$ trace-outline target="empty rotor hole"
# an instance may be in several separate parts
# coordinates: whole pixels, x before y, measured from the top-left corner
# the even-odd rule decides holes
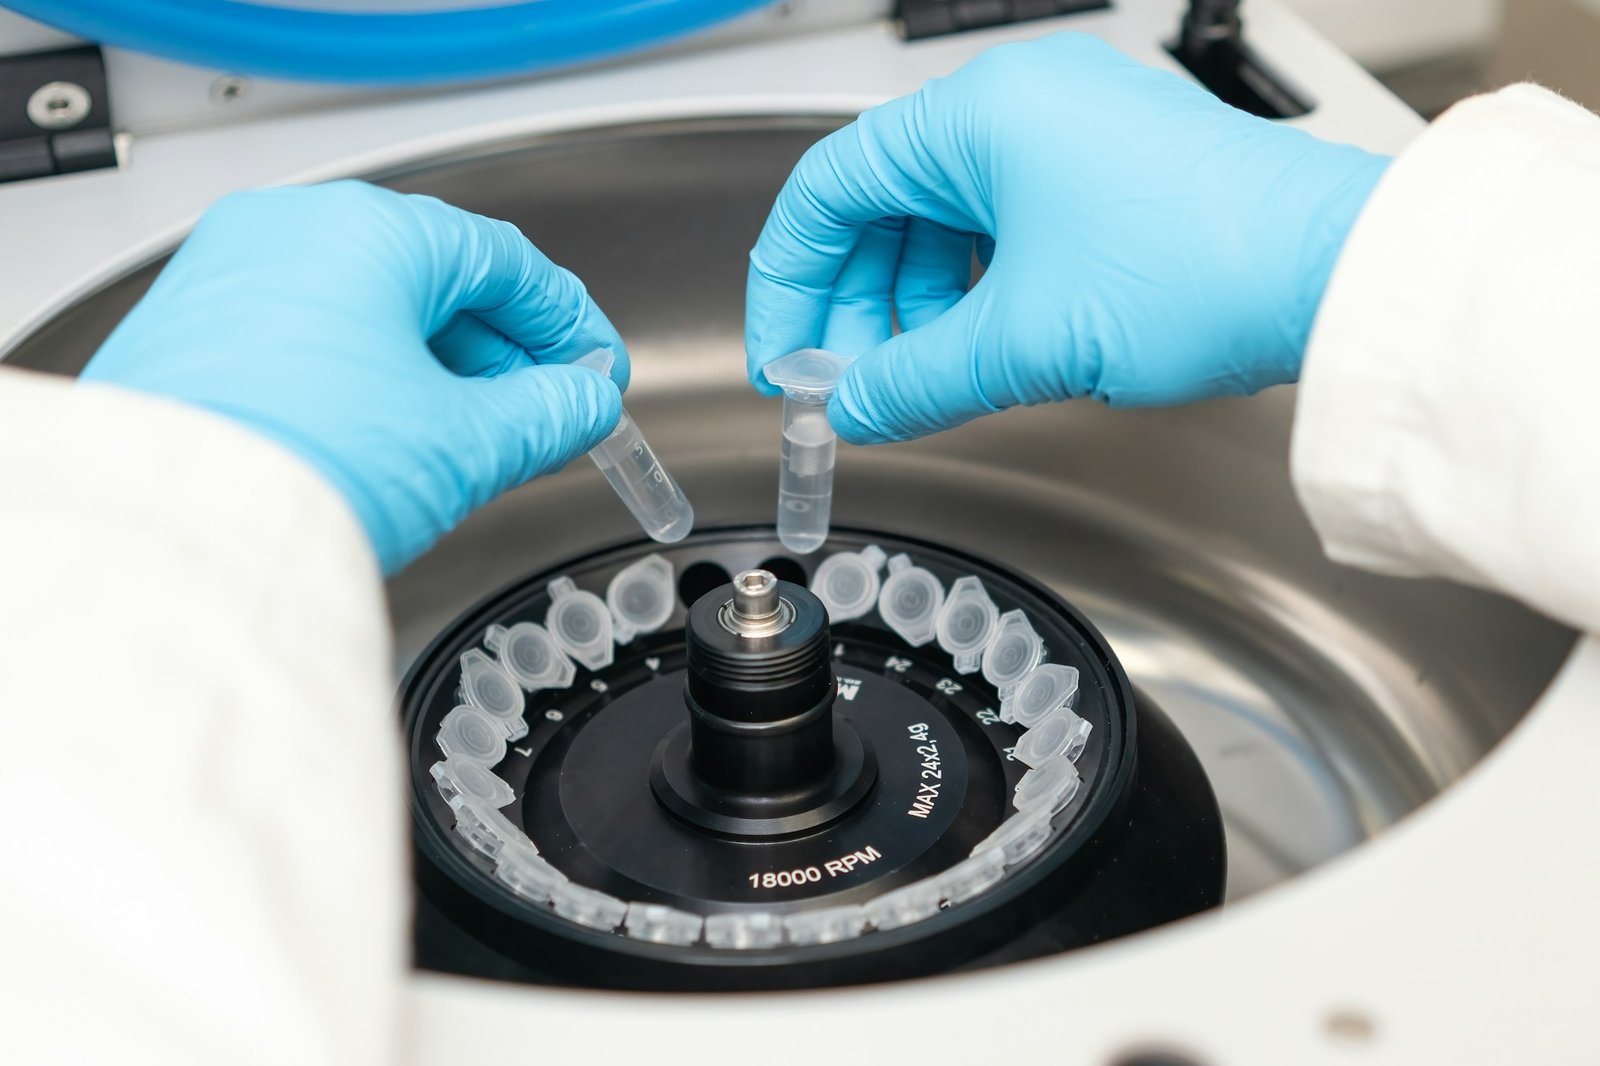
[[[763,561],[758,567],[770,572],[780,580],[803,586],[808,585],[808,577],[803,565],[793,558],[781,556],[776,556]]]
[[[686,607],[690,607],[704,595],[732,581],[732,577],[727,570],[718,564],[707,561],[701,561],[688,566],[679,578],[678,587],[680,598]]]

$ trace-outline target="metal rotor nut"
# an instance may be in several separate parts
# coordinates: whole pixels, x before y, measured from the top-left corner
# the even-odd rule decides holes
[[[754,569],[739,573],[733,580],[734,597],[725,604],[719,614],[723,627],[739,636],[749,638],[768,637],[785,631],[794,619],[793,606],[780,597],[778,579],[769,571]]]

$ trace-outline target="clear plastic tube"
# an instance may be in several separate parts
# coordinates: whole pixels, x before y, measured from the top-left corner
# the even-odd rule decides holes
[[[649,537],[659,542],[670,543],[683,539],[692,529],[694,519],[693,508],[682,491],[657,458],[634,421],[624,409],[615,429],[607,438],[590,450],[589,455]],[[575,363],[608,376],[614,357],[610,351],[598,349]]]
[[[801,555],[816,551],[826,542],[829,531],[837,438],[827,418],[827,406],[848,360],[821,349],[804,349],[776,359],[764,368],[767,381],[784,390],[782,454],[780,469],[777,533],[784,546]]]

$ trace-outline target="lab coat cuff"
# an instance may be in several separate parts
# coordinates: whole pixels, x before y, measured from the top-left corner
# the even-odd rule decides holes
[[[1469,349],[1472,317],[1461,313],[1493,295],[1482,291],[1485,260],[1493,258],[1500,227],[1496,205],[1515,195],[1557,126],[1573,121],[1574,106],[1536,85],[1519,85],[1457,104],[1395,159],[1357,219],[1330,279],[1310,337],[1299,389],[1291,458],[1295,488],[1326,550],[1333,560],[1395,575],[1452,574],[1465,569],[1439,557],[1439,547],[1419,522],[1404,485],[1448,443],[1438,440],[1438,411],[1451,371],[1436,356],[1442,346]]]
[[[388,644],[380,572],[365,533],[344,498],[311,467],[275,443],[211,413],[170,400],[104,384],[79,383],[24,371],[0,369],[0,455],[7,455],[9,490],[15,497],[65,512],[78,511],[103,529],[126,528],[133,537],[162,542],[188,559],[196,575],[227,591],[243,610],[263,620],[293,614],[294,624],[268,624],[275,640],[294,644],[277,652],[318,656],[319,646]]]

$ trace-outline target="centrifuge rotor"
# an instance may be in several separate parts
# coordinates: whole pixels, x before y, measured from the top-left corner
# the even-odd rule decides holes
[[[825,550],[805,559],[786,554],[769,529],[700,532],[669,548],[641,543],[597,553],[520,582],[470,611],[443,633],[407,679],[403,695],[413,757],[420,880],[419,960],[444,969],[551,982],[662,989],[793,987],[910,976],[1066,948],[1165,921],[1220,900],[1223,857],[1215,803],[1192,755],[1154,708],[1139,708],[1114,657],[1090,624],[1049,592],[975,558],[903,538],[836,530]],[[643,574],[675,602],[651,633],[618,616],[614,632],[636,628],[602,665],[573,661],[567,684],[518,689],[526,731],[491,768],[484,801],[454,791],[444,727],[488,691],[465,672],[492,633],[545,631],[558,646],[567,635],[555,608],[646,600],[627,584]],[[1057,705],[1043,710],[1017,701],[1018,681],[1046,663],[1074,684],[1033,685]],[[973,665],[973,625],[991,628]],[[1017,711],[1038,716],[1030,726],[1004,720]]]

